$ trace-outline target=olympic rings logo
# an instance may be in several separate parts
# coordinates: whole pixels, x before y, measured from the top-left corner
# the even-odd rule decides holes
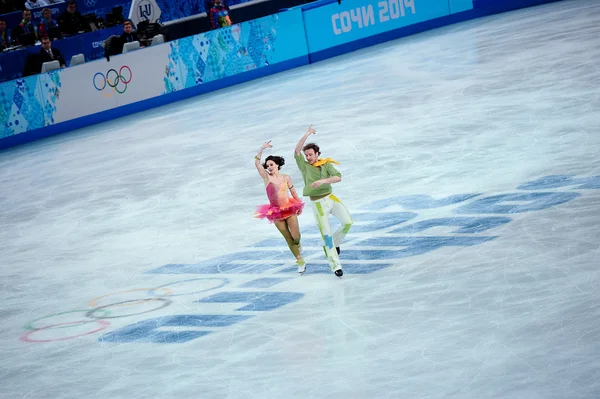
[[[93,85],[95,89],[101,92],[107,98],[111,98],[115,92],[119,94],[125,93],[133,77],[131,69],[128,66],[124,65],[118,71],[114,69],[109,69],[106,75],[100,72],[96,73],[93,78]]]
[[[26,331],[19,339],[29,343],[43,343],[69,340],[95,334],[110,327],[110,319],[124,318],[141,315],[163,309],[172,303],[171,297],[195,295],[221,288],[230,283],[229,279],[225,278],[210,277],[206,278],[196,278],[177,281],[151,288],[138,288],[107,294],[94,298],[88,302],[89,309],[80,309],[63,311],[36,318],[24,325]],[[184,285],[193,282],[195,287],[199,281],[214,281],[208,287],[187,292],[175,293],[171,287],[177,285]],[[130,311],[121,309],[132,307],[139,309]],[[73,314],[84,314],[73,318]],[[112,303],[108,298],[115,298]]]

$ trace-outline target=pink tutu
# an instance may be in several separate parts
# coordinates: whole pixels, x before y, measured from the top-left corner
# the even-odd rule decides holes
[[[271,222],[286,219],[293,215],[299,215],[302,211],[305,204],[300,200],[293,198],[288,198],[287,204],[281,207],[268,204],[262,205],[257,208],[255,215],[256,218],[266,218]]]

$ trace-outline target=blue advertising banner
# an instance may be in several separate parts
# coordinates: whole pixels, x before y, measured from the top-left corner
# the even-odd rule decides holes
[[[172,92],[259,69],[272,65],[308,56],[302,20],[302,12],[298,9],[245,22],[228,27],[177,40],[169,43],[172,50],[169,55],[169,71],[165,83],[167,92]]]
[[[104,57],[104,48],[102,45],[107,38],[113,35],[121,35],[123,32],[123,26],[121,25],[116,26],[93,32],[91,32],[81,36],[81,49],[80,53],[84,54],[87,60],[95,60]]]
[[[223,82],[239,82],[309,62],[302,17],[302,10],[298,10],[272,15],[136,51],[111,57],[110,61],[89,62],[74,67],[14,80],[0,84],[0,140],[27,133],[84,117],[112,111],[123,107],[150,101],[156,104],[165,103],[176,94],[190,88],[190,93],[199,92],[209,85],[225,87]],[[119,34],[123,28],[119,26],[56,42],[56,46],[61,49],[68,64],[73,51],[85,54],[88,61],[97,53],[103,55],[102,41],[111,34]],[[39,46],[26,49],[39,52]],[[66,45],[71,43],[74,47],[70,50]],[[158,99],[167,96],[167,101]]]
[[[452,14],[473,9],[473,0],[449,0],[450,13]]]
[[[58,48],[61,52],[68,66],[71,57],[76,54],[84,54],[86,61],[102,58],[104,55],[103,41],[112,35],[120,35],[123,31],[122,25],[63,39],[53,42],[53,47]],[[40,53],[41,47],[38,42],[38,45],[24,48],[17,50],[6,52],[0,54],[0,82],[15,79],[21,77],[28,54]]]
[[[449,2],[437,0],[345,0],[339,4],[335,2],[317,8],[305,9],[304,16],[309,52],[315,52],[326,49],[403,27],[445,16],[450,14]]]
[[[77,3],[77,8],[80,13],[84,15],[90,13],[95,13],[99,9],[116,7],[123,4],[127,1],[119,0],[78,0]],[[124,7],[124,16],[127,10]]]

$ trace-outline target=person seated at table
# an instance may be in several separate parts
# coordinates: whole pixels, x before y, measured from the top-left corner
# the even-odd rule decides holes
[[[12,38],[17,41],[17,43],[21,44],[20,37],[27,34],[34,34],[37,38],[37,29],[32,22],[32,15],[31,10],[27,9],[23,11],[23,19],[18,25],[13,28],[12,33]]]
[[[45,0],[26,0],[24,4],[26,9],[31,9],[50,6],[48,5],[52,4],[52,2]]]
[[[123,26],[124,32],[120,37],[121,47],[126,43],[130,43],[132,42],[139,41],[138,35],[136,31],[133,31],[133,27],[132,22],[128,21],[125,21]]]
[[[38,35],[41,37],[47,36],[50,37],[50,30],[53,28],[58,28],[58,24],[52,17],[52,11],[48,8],[44,8],[42,11],[42,18],[39,25],[38,30]]]
[[[1,51],[11,46],[11,38],[7,31],[7,25],[5,20],[0,20],[0,51]]]
[[[63,35],[75,35],[82,31],[86,29],[84,20],[80,12],[77,11],[77,6],[75,0],[69,0],[67,3],[67,8],[65,12],[59,17],[58,23],[60,27],[61,31]]]
[[[51,40],[47,36],[43,36],[41,40],[42,49],[40,51],[39,56],[40,54],[41,63],[50,62],[58,59],[61,68],[65,68],[66,63],[59,49],[55,48],[52,48]]]

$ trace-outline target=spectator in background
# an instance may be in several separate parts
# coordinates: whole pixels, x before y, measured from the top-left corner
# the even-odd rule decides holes
[[[121,43],[121,48],[123,47],[125,43],[129,43],[131,42],[138,41],[138,39],[137,32],[134,32],[132,23],[129,21],[125,21],[123,26],[124,32],[119,38]]]
[[[10,47],[11,38],[6,29],[7,29],[7,25],[5,20],[0,20],[0,51],[4,50],[5,48]]]
[[[22,7],[17,7],[15,3],[11,0],[0,0],[0,14],[5,14],[20,10],[21,8]]]
[[[27,9],[31,9],[50,6],[51,2],[46,0],[26,0],[25,3],[25,8]]]
[[[42,18],[39,25],[38,30],[38,34],[40,37],[49,36],[50,34],[50,29],[58,27],[58,25],[52,17],[52,11],[48,8],[44,8],[42,11]]]
[[[56,48],[52,48],[51,41],[47,36],[41,38],[42,49],[40,51],[40,55],[41,63],[53,61],[58,60],[61,67],[65,68],[66,64],[64,59],[60,51]]]
[[[31,33],[34,33],[37,37],[37,28],[33,25],[32,20],[32,11],[27,9],[23,11],[23,20],[17,26],[13,28],[12,34],[12,38],[18,42],[16,43],[20,43],[20,36]]]
[[[59,17],[59,25],[64,36],[65,35],[76,35],[81,31],[85,30],[84,20],[80,12],[77,11],[77,6],[75,0],[69,0],[67,3],[67,8],[65,12]]]
[[[222,0],[214,0],[213,5],[209,12],[212,29],[217,29],[223,27],[229,26],[232,24],[231,20],[229,16],[229,7],[223,4]]]

